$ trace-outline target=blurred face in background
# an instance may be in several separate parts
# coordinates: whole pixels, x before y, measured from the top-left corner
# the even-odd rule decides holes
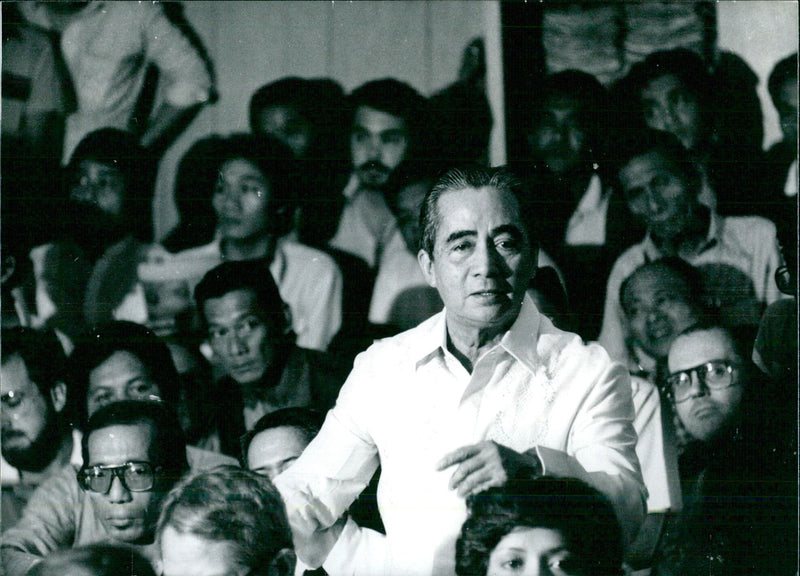
[[[694,149],[700,142],[703,130],[701,106],[696,96],[691,93],[677,77],[672,74],[668,74],[654,79],[642,90],[641,99],[645,124],[651,128],[671,133],[676,136],[686,149]]]
[[[294,107],[286,105],[284,106],[274,106],[266,108],[259,113],[257,119],[257,129],[259,133],[270,135],[278,139],[292,149],[295,157],[300,158],[304,157],[313,139],[313,128],[310,122]]]
[[[798,115],[798,82],[796,77],[785,81],[781,86],[775,106],[778,112],[780,124],[784,140],[793,143],[797,143]]]
[[[267,212],[270,199],[270,187],[267,179],[257,166],[245,159],[231,159],[221,165],[212,200],[212,204],[217,217],[217,230],[222,238],[237,241],[249,241],[256,240],[269,234]]]
[[[689,288],[667,269],[655,268],[647,268],[634,273],[628,281],[622,299],[622,303],[631,336],[635,345],[654,358],[665,358],[674,339],[684,330],[695,324],[699,320],[696,310],[691,304]]]
[[[87,159],[81,161],[75,168],[71,177],[69,195],[72,229],[73,234],[81,245],[102,247],[114,242],[123,235],[126,229],[125,221],[126,217],[125,210],[127,186],[123,173],[112,165]]]
[[[407,248],[412,254],[416,255],[420,247],[421,235],[421,231],[419,225],[419,221],[422,204],[426,194],[430,187],[430,182],[425,181],[421,181],[412,184],[402,189],[397,195],[395,212],[400,230]]]
[[[408,128],[404,119],[367,106],[360,106],[356,111],[350,137],[350,145],[352,164],[362,186],[371,189],[380,189],[385,186],[393,170],[405,159],[409,146]]]
[[[272,480],[291,465],[298,458],[309,443],[305,433],[297,428],[290,426],[281,426],[261,431],[253,437],[247,452],[247,468]]]
[[[660,239],[672,240],[681,236],[692,224],[697,202],[697,192],[690,189],[689,184],[679,170],[659,150],[654,150],[632,158],[620,169],[619,180],[625,195],[628,207],[633,215],[644,221],[650,233]]]
[[[530,144],[536,157],[544,162],[550,170],[558,174],[573,170],[582,165],[585,159],[586,130],[582,123],[580,103],[577,99],[561,96],[554,96],[548,98],[541,116],[530,139]]]

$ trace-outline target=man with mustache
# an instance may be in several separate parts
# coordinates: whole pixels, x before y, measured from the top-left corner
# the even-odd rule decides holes
[[[384,195],[389,176],[402,163],[411,159],[419,144],[418,122],[423,113],[424,99],[412,87],[395,79],[387,78],[369,82],[354,90],[348,98],[353,115],[350,136],[350,152],[353,171],[350,180],[343,191],[344,203],[336,233],[329,242],[331,246],[360,257],[372,268],[377,265],[379,255],[395,229],[395,219],[388,207]]]
[[[66,361],[61,345],[53,332],[40,332],[25,328],[4,328],[2,332],[2,366],[0,370],[0,388],[2,392],[2,494],[2,528],[6,529],[16,522],[35,487],[74,458],[79,443],[75,442],[63,413],[67,403],[67,387],[61,374]]]
[[[645,493],[636,456],[630,381],[623,366],[613,363],[600,345],[584,345],[578,336],[558,329],[538,311],[526,291],[537,262],[538,242],[528,232],[519,206],[520,183],[505,169],[474,168],[448,171],[425,197],[422,210],[422,244],[417,256],[426,282],[438,290],[446,309],[401,335],[379,341],[359,356],[321,430],[293,465],[274,480],[285,500],[299,558],[311,567],[324,563],[327,572],[377,575],[454,575],[455,540],[467,514],[465,498],[490,487],[499,486],[523,471],[534,476],[555,475],[582,478],[610,497],[630,540],[641,523]],[[365,541],[342,529],[337,521],[363,489],[380,463],[382,469],[377,498],[387,537]]]
[[[158,550],[154,543],[156,522],[162,499],[188,468],[185,439],[176,415],[159,401],[125,400],[107,405],[92,415],[86,425],[81,443],[82,466],[77,470],[68,464],[49,478],[33,495],[20,522],[2,535],[2,560],[5,573],[11,576],[27,574],[32,567],[54,550],[105,542],[132,546],[153,562],[158,558]]]

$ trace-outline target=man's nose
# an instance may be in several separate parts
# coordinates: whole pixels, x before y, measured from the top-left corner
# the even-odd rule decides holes
[[[229,210],[238,208],[240,204],[240,196],[235,188],[229,185],[225,185],[222,192],[223,204],[224,208]]]
[[[381,144],[379,138],[374,136],[367,139],[366,149],[367,151],[367,156],[369,160],[379,160],[381,157],[382,149]]]
[[[236,356],[241,355],[247,353],[248,349],[246,339],[239,335],[240,334],[232,333],[229,339],[228,346],[230,354]]]
[[[647,197],[647,201],[648,209],[652,212],[657,212],[661,210],[662,206],[662,199],[661,195],[657,189],[652,185],[648,185],[646,191]]]
[[[690,397],[700,397],[705,395],[707,391],[705,385],[701,380],[696,370],[690,371]]]
[[[475,270],[476,274],[480,274],[488,277],[504,277],[504,269],[503,260],[492,241],[486,242],[479,242],[474,253],[475,261]]]
[[[120,478],[115,475],[112,480],[111,485],[109,489],[108,496],[109,501],[113,503],[124,503],[132,501],[132,494],[123,484]]]

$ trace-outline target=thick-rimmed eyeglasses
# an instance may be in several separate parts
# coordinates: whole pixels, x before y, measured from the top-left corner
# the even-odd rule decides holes
[[[699,384],[709,390],[722,390],[735,384],[735,373],[738,367],[727,360],[721,359],[709,361],[688,369],[670,374],[666,380],[671,389],[673,398],[676,403],[683,402],[693,396],[693,385],[692,374],[696,374]]]
[[[120,465],[112,466],[99,465],[82,467],[78,474],[78,481],[81,487],[85,490],[104,494],[108,493],[115,477],[119,478],[125,488],[132,492],[143,492],[151,490],[155,483],[155,476],[161,467],[154,468],[149,462],[131,461]]]

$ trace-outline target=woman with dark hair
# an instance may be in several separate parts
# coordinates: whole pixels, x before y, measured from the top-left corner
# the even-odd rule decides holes
[[[569,478],[541,477],[531,480],[521,476],[510,481],[502,488],[492,488],[468,498],[469,513],[456,544],[456,572],[457,576],[546,575],[557,576],[618,576],[622,574],[623,548],[621,530],[612,507],[601,494],[581,481]]]

